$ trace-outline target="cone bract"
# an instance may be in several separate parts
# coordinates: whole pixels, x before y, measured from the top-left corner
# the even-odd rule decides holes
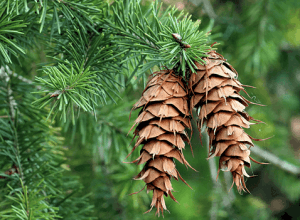
[[[147,192],[153,191],[153,196],[150,210],[155,206],[157,209],[156,215],[167,209],[165,203],[164,196],[170,196],[173,200],[177,202],[172,193],[173,189],[171,183],[172,178],[178,180],[178,178],[185,182],[175,167],[174,158],[187,166],[190,166],[184,157],[182,151],[185,147],[184,141],[190,142],[184,128],[191,128],[189,112],[187,86],[184,83],[181,77],[174,74],[173,70],[163,70],[153,74],[149,80],[140,100],[134,105],[133,109],[142,108],[132,128],[137,125],[134,133],[138,138],[132,150],[136,149],[141,143],[143,146],[140,156],[132,162],[139,164],[145,164],[143,170],[134,178],[146,182]]]
[[[233,184],[235,183],[239,192],[247,190],[243,176],[249,177],[245,170],[245,166],[250,167],[250,160],[256,161],[250,157],[250,147],[254,146],[252,140],[261,140],[259,139],[254,139],[245,132],[243,128],[249,128],[251,124],[256,124],[250,121],[262,122],[255,120],[244,111],[249,103],[256,104],[249,101],[240,95],[240,90],[246,92],[243,85],[236,79],[238,75],[234,68],[219,54],[214,51],[210,51],[207,58],[204,58],[205,64],[196,63],[197,67],[197,73],[192,73],[189,82],[189,87],[193,95],[190,104],[191,109],[195,107],[201,110],[198,115],[198,127],[199,131],[206,125],[207,130],[209,137],[209,158],[216,156],[220,156],[218,174],[220,170],[231,171],[233,178]]]

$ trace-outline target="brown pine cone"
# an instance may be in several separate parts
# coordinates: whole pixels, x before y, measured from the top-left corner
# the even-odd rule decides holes
[[[143,107],[131,130],[137,125],[134,133],[138,138],[131,152],[128,156],[141,144],[143,145],[140,155],[133,163],[141,164],[145,163],[144,169],[133,179],[142,180],[146,183],[147,188],[147,192],[153,190],[153,195],[151,207],[147,212],[151,211],[154,206],[157,208],[156,214],[160,215],[160,211],[167,210],[165,203],[164,196],[170,196],[173,200],[177,202],[172,193],[171,177],[177,180],[180,178],[183,182],[187,184],[180,175],[175,167],[174,158],[187,166],[191,167],[185,159],[182,152],[185,147],[184,141],[190,142],[185,132],[185,128],[191,128],[191,124],[190,120],[187,93],[187,86],[183,83],[182,78],[174,74],[173,70],[163,70],[153,74],[149,80],[140,100],[134,105],[133,109],[137,109]]]
[[[250,147],[253,146],[252,140],[263,140],[253,138],[246,133],[243,128],[249,128],[251,124],[256,124],[249,121],[261,122],[250,117],[244,110],[249,103],[256,104],[249,101],[239,94],[240,91],[244,91],[248,95],[244,89],[245,86],[240,83],[237,79],[238,74],[232,66],[219,54],[214,51],[210,51],[207,58],[204,58],[205,66],[196,62],[197,69],[197,73],[191,74],[189,82],[189,89],[193,95],[190,104],[191,109],[195,107],[200,110],[197,123],[199,131],[206,125],[209,138],[209,158],[216,156],[220,156],[218,174],[220,169],[231,172],[233,176],[233,184],[235,183],[239,192],[247,190],[249,192],[245,185],[244,176],[250,177],[245,170],[244,166],[250,167],[250,160],[259,163],[250,157]]]

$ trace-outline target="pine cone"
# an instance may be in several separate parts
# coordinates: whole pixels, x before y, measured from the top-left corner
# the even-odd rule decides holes
[[[190,104],[190,108],[201,108],[198,117],[198,126],[199,132],[206,123],[207,130],[209,137],[209,158],[216,156],[220,156],[218,174],[220,170],[231,172],[233,177],[233,185],[235,183],[239,192],[247,190],[249,192],[245,185],[244,176],[250,177],[245,170],[244,166],[250,167],[250,160],[262,164],[250,157],[250,147],[253,146],[252,140],[259,141],[263,139],[255,139],[245,133],[244,128],[249,128],[251,124],[257,124],[249,121],[261,122],[250,117],[244,110],[249,103],[256,104],[249,101],[239,94],[240,91],[244,91],[248,95],[244,89],[245,85],[242,85],[237,79],[238,74],[232,66],[219,54],[214,51],[210,51],[207,58],[204,58],[207,64],[203,65],[196,63],[197,69],[197,74],[192,73],[189,82],[189,87],[193,94]]]
[[[187,166],[191,167],[185,159],[182,152],[185,147],[184,141],[190,142],[185,132],[185,128],[191,128],[187,98],[187,90],[186,86],[183,82],[181,77],[175,75],[172,70],[164,70],[159,72],[155,72],[149,80],[140,100],[134,105],[133,109],[143,107],[130,131],[136,124],[137,126],[134,133],[138,138],[131,152],[127,157],[141,144],[143,145],[140,156],[131,163],[141,164],[146,163],[143,169],[134,179],[138,180],[142,180],[146,183],[147,189],[147,193],[152,190],[153,192],[151,207],[146,213],[152,210],[154,206],[157,208],[156,214],[160,215],[160,211],[167,210],[165,203],[164,196],[170,196],[173,200],[177,202],[171,192],[173,189],[171,183],[171,178],[178,180],[178,177],[188,185],[179,174],[175,167],[174,158]]]

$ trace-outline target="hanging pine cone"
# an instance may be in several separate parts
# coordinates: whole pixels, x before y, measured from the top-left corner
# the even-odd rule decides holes
[[[172,70],[164,70],[159,72],[155,72],[149,80],[140,100],[134,105],[133,109],[137,109],[143,107],[130,131],[137,124],[134,134],[139,137],[131,152],[127,157],[141,144],[143,145],[140,156],[131,163],[141,164],[146,163],[143,169],[134,179],[138,180],[142,180],[146,183],[147,193],[152,190],[153,192],[151,207],[147,212],[151,211],[154,206],[157,208],[156,214],[160,215],[160,211],[167,210],[165,203],[164,196],[170,196],[173,200],[177,202],[171,192],[173,189],[171,183],[172,176],[177,181],[179,177],[183,182],[187,184],[180,175],[175,167],[174,158],[187,166],[190,166],[184,157],[182,151],[185,147],[184,141],[190,142],[185,132],[185,128],[191,128],[187,99],[187,90],[186,86],[183,82],[181,77],[175,75]]]
[[[244,166],[250,167],[250,160],[259,163],[250,157],[250,147],[253,146],[252,140],[260,141],[262,139],[255,139],[245,133],[244,128],[249,128],[251,124],[256,124],[249,121],[261,122],[250,117],[244,110],[249,103],[256,104],[249,101],[239,94],[240,91],[244,91],[247,94],[244,89],[245,85],[242,85],[237,79],[238,74],[232,66],[219,54],[214,51],[210,51],[207,58],[204,58],[207,64],[203,65],[196,63],[197,69],[197,74],[192,73],[189,82],[189,87],[193,95],[190,104],[191,109],[195,107],[200,110],[197,123],[199,132],[206,123],[207,130],[209,137],[209,158],[216,156],[220,156],[218,174],[220,169],[230,171],[233,177],[233,184],[235,183],[239,192],[247,190],[249,192],[245,185],[244,176],[250,177],[245,170]]]

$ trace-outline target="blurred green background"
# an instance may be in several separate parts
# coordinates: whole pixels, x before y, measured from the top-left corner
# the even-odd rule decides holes
[[[242,84],[253,86],[257,89],[250,88],[246,89],[250,97],[250,101],[267,106],[250,105],[246,110],[254,118],[265,122],[265,124],[253,125],[247,132],[255,138],[273,138],[256,143],[262,150],[276,156],[277,163],[273,163],[268,158],[252,152],[251,156],[258,161],[272,163],[268,165],[259,165],[252,163],[252,167],[246,171],[255,177],[246,179],[246,183],[251,194],[239,194],[235,188],[228,192],[232,181],[222,171],[217,184],[212,179],[209,163],[206,159],[207,151],[205,135],[202,146],[195,124],[192,142],[194,158],[188,146],[184,152],[186,159],[198,172],[188,169],[184,165],[177,163],[177,169],[193,189],[188,188],[184,183],[173,180],[174,195],[180,204],[173,202],[170,198],[166,198],[166,203],[170,213],[165,212],[164,219],[300,219],[300,99],[300,1],[294,0],[283,1],[277,0],[193,0],[187,1],[163,0],[163,8],[173,5],[179,9],[191,13],[193,20],[202,20],[201,27],[206,32],[211,31],[210,42],[218,42],[217,51],[239,72],[239,79]],[[139,111],[133,112],[129,122],[129,116],[132,105],[138,100],[144,88],[144,81],[138,80],[121,90],[120,98],[115,98],[116,104],[108,99],[107,104],[97,108],[97,121],[90,113],[81,113],[74,126],[71,121],[63,123],[58,120],[54,122],[55,126],[60,127],[66,152],[67,163],[63,167],[68,170],[65,175],[77,175],[83,186],[78,194],[87,196],[94,207],[90,215],[96,219],[156,219],[154,210],[147,214],[142,214],[150,208],[151,195],[147,195],[145,190],[137,194],[129,196],[129,194],[140,190],[144,185],[144,181],[136,181],[132,179],[143,167],[122,163],[131,149],[132,132],[127,135]],[[37,64],[48,62],[43,44],[36,44],[28,54],[20,59],[24,65],[15,67],[15,71],[21,74],[26,73],[28,78],[33,79],[39,68]],[[137,157],[139,152],[135,151],[126,161],[131,161]],[[295,173],[288,172],[293,164],[299,170]],[[153,1],[142,0],[143,8]],[[284,167],[279,165],[289,164]]]

